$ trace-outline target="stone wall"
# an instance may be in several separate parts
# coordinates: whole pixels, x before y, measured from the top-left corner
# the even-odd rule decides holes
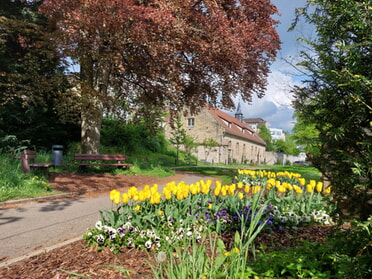
[[[265,151],[264,160],[266,165],[273,165],[278,163],[285,164],[288,162],[291,164],[296,161],[303,161],[303,157],[299,156],[287,155],[283,153]]]

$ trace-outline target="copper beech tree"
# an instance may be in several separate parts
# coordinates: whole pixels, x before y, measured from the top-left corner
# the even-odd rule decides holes
[[[86,153],[99,153],[100,129],[103,111],[116,108],[118,103],[133,102],[137,110],[149,107],[166,108],[173,110],[187,107],[193,113],[206,103],[225,108],[233,108],[233,97],[239,95],[243,101],[250,101],[252,94],[263,95],[266,84],[266,78],[280,44],[279,38],[275,28],[277,23],[272,17],[278,9],[268,0],[95,0],[44,0],[40,9],[50,20],[54,38],[58,43],[62,54],[80,65],[80,78],[74,98],[74,105],[79,105],[82,128],[82,151]]]

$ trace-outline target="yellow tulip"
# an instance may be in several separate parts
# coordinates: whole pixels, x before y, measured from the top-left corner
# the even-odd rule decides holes
[[[292,185],[291,184],[287,182],[283,182],[282,186],[286,189],[289,189],[287,190],[292,191],[293,189]]]
[[[163,193],[165,197],[166,200],[170,200],[172,196],[172,194],[170,190],[165,188],[164,187]]]
[[[122,202],[125,204],[127,204],[129,200],[128,194],[127,193],[123,193],[122,198]]]
[[[138,189],[135,187],[130,187],[129,191],[128,189],[128,194],[130,199],[134,199],[132,198],[138,193]]]
[[[280,185],[278,188],[277,186],[278,192],[283,193],[287,192],[286,191],[286,188],[285,187]]]
[[[143,202],[144,201],[146,200],[146,193],[143,191],[139,192],[139,193],[138,197],[139,195],[139,201]]]
[[[198,193],[198,189],[197,185],[193,184],[190,186],[190,191],[192,195],[196,195]]]
[[[113,201],[115,204],[119,204],[121,201],[121,196],[119,192],[115,197]]]
[[[187,198],[189,194],[189,186],[188,185],[184,185],[187,187],[185,187],[181,190],[183,195],[183,198]]]
[[[320,180],[320,182],[318,182],[316,186],[316,190],[318,193],[322,192],[323,188],[323,184]]]
[[[158,190],[158,184],[154,184],[152,188],[151,186],[151,193],[156,193]]]
[[[305,178],[299,178],[298,180],[300,185],[304,185],[303,186],[307,183],[306,182]]]
[[[235,184],[228,186],[227,189],[228,194],[232,196],[233,194],[234,196],[235,190]]]
[[[214,190],[214,194],[215,196],[219,196],[219,195],[221,191],[221,187],[222,189],[221,184],[218,180],[216,183],[216,186]]]
[[[139,206],[138,204],[135,208],[136,211],[139,211],[141,208],[140,204]]]
[[[183,199],[184,196],[182,191],[183,190],[179,189],[176,194],[177,200],[179,200],[179,201]]]
[[[303,191],[299,186],[295,185],[293,185],[293,187],[296,192],[296,193],[301,194],[303,193]]]
[[[308,184],[306,185],[306,189],[308,193],[312,193],[313,192],[313,188],[312,185]]]
[[[120,196],[120,192],[116,190],[112,190],[111,192],[110,190],[110,200],[113,201],[119,193]]]
[[[327,187],[325,190],[326,195],[327,194],[330,194],[331,192],[331,187]]]
[[[201,191],[204,195],[208,195],[208,192],[209,194],[211,184],[209,183],[205,184],[203,184],[202,187]]]
[[[159,210],[158,213],[158,215],[163,216],[164,214],[165,213],[161,210]]]
[[[150,204],[159,204],[161,199],[161,194],[157,192],[156,192],[152,194],[150,200]]]
[[[244,191],[245,193],[249,193],[250,191],[250,187],[248,184],[246,187],[245,185]]]
[[[243,199],[244,198],[244,194],[241,192],[238,193],[238,198]]]
[[[226,196],[227,195],[227,191],[226,187],[222,187],[221,190],[221,194],[222,196]]]
[[[260,186],[253,186],[252,189],[252,194],[256,194],[260,192],[261,188]]]

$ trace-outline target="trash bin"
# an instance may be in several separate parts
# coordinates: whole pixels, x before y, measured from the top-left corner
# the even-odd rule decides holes
[[[52,148],[52,163],[54,166],[58,166],[62,165],[63,153],[63,146],[61,145],[53,145]]]

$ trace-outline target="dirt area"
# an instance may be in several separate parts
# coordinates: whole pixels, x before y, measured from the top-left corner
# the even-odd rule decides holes
[[[20,278],[24,279],[49,278],[57,279],[74,278],[72,274],[64,271],[90,276],[85,278],[126,278],[125,274],[109,266],[120,266],[132,271],[130,274],[132,279],[145,278],[152,278],[152,273],[147,261],[149,260],[154,263],[154,257],[150,255],[145,251],[140,251],[133,249],[124,249],[119,253],[115,255],[111,253],[108,249],[98,253],[94,248],[85,247],[85,242],[82,240],[33,257],[25,261],[14,264],[0,270],[0,278],[9,279]],[[133,186],[151,185],[155,183],[162,184],[175,180],[182,179],[182,174],[164,179],[152,177],[135,175],[131,176],[117,176],[101,174],[100,175],[68,174],[57,174],[51,177],[50,182],[55,189],[64,192],[79,192],[82,194],[93,197],[99,193],[113,189],[124,189]],[[301,228],[297,230],[290,230],[278,232],[271,236],[263,234],[256,241],[268,247],[272,247],[272,243],[275,243],[276,248],[287,247],[297,245],[302,240],[306,239],[312,241],[323,241],[327,235],[331,232],[332,227],[322,226],[310,226],[312,227]],[[232,241],[232,237],[226,236],[224,240],[228,243]]]
[[[50,175],[49,182],[55,190],[67,193],[74,193],[94,196],[114,189],[120,189],[125,190],[132,186],[139,187],[146,185],[162,184],[176,180],[182,180],[183,174],[177,174],[174,176],[163,179],[156,177],[141,175],[121,175],[99,174],[62,173],[52,174]]]

